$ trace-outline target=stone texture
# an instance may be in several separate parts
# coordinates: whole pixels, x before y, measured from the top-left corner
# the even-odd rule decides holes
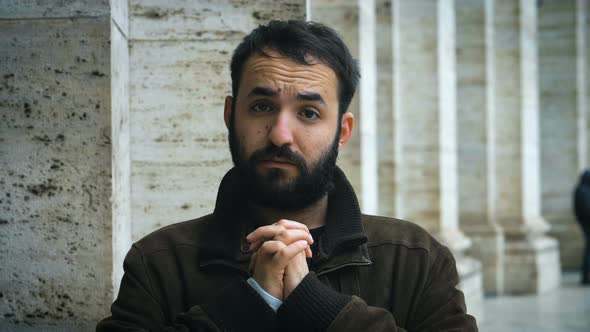
[[[50,325],[57,329],[67,326],[88,326],[107,313],[111,297],[111,208],[109,200],[111,192],[111,138],[109,25],[108,17],[91,18],[18,20],[0,20],[0,171],[0,293],[0,310],[3,321],[1,330],[21,330],[20,325],[36,331],[35,325]]]
[[[484,290],[488,293],[501,293],[503,285],[503,266],[504,244],[503,234],[500,227],[494,222],[492,213],[493,205],[490,201],[494,178],[488,166],[491,161],[488,141],[492,139],[491,120],[493,113],[493,94],[488,85],[493,85],[493,75],[489,75],[494,63],[487,57],[488,47],[492,48],[493,25],[488,23],[493,1],[456,0],[457,34],[457,68],[458,156],[459,223],[461,228],[472,240],[474,244],[467,252],[482,262]]]
[[[102,16],[110,16],[109,0],[58,0],[50,1],[28,0],[0,0],[0,18],[5,19],[42,18],[56,18],[79,17]],[[121,0],[113,0],[113,2],[125,2]]]
[[[228,42],[232,45],[248,33],[255,27],[272,19],[305,19],[305,12],[306,6],[304,0],[283,0],[279,1],[269,0],[250,1],[246,0],[215,0],[195,1],[173,0],[169,1],[153,0],[129,0],[129,10],[130,18],[129,25],[130,33],[129,38],[136,40],[198,40],[203,42],[216,40]]]
[[[539,295],[527,295],[491,297],[485,299],[484,304],[487,319],[478,322],[479,331],[484,332],[552,332],[557,331],[580,332],[586,332],[590,323],[590,317],[587,313],[590,309],[590,288],[579,285],[579,273],[568,273],[563,275],[561,287],[551,292]]]
[[[544,1],[539,10],[539,66],[541,142],[542,214],[551,225],[550,235],[559,240],[562,265],[565,268],[578,268],[582,259],[583,245],[583,236],[573,213],[573,189],[577,183],[578,175],[586,164],[578,162],[586,158],[579,158],[579,135],[586,135],[578,131],[578,74],[583,75],[577,68],[576,57],[576,0],[560,1]]]
[[[435,235],[447,232],[442,228],[457,229],[457,205],[456,168],[457,146],[454,138],[456,131],[454,121],[456,117],[454,64],[454,20],[451,6],[451,13],[445,7],[443,15],[439,15],[438,4],[428,1],[417,1],[409,3],[402,1],[393,1],[394,19],[394,106],[395,136],[396,186],[395,190],[396,204],[395,209],[398,216],[419,223]]]
[[[124,258],[132,243],[131,230],[131,203],[130,199],[131,181],[130,142],[129,80],[129,53],[127,37],[119,27],[127,25],[120,20],[127,20],[125,16],[120,17],[118,23],[113,15],[111,22],[111,83],[112,141],[112,195],[111,199],[112,207],[112,242],[113,250],[112,257],[113,271],[112,275],[113,289],[113,298],[118,292],[119,286],[123,273],[123,264]]]
[[[112,21],[119,29],[121,34],[125,36],[126,39],[129,34],[129,11],[128,6],[129,0],[111,0],[110,5],[111,3],[111,9],[110,13]]]
[[[357,0],[315,0],[310,2],[310,9],[309,18],[311,20],[323,23],[335,29],[341,36],[355,59],[359,58],[360,51],[359,28],[359,10]],[[359,129],[363,127],[358,90],[351,102],[348,110],[353,113],[355,120],[355,128],[351,139],[341,152],[339,153],[338,164],[343,170],[354,188],[362,208],[364,208],[363,198],[361,168],[361,134]]]
[[[515,241],[508,241],[506,246],[505,267],[505,291],[509,294],[519,294],[542,293],[555,289],[560,282],[559,253],[556,242],[553,238],[545,237],[538,237]]]
[[[213,211],[218,186],[222,177],[232,166],[227,141],[227,130],[223,121],[224,96],[231,94],[229,67],[232,52],[244,36],[254,28],[270,19],[305,19],[305,2],[301,0],[294,1],[206,1],[196,2],[174,1],[129,1],[130,106],[131,212],[131,234],[134,241],[162,226],[207,214]]]
[[[376,23],[376,8],[374,0],[359,1],[359,24],[358,29],[360,38],[359,43],[359,62],[361,75],[359,91],[359,113],[362,113],[363,120],[357,130],[357,135],[360,135],[361,153],[361,180],[362,208],[364,213],[369,214],[377,214],[378,210],[378,178],[377,135],[377,86]]]
[[[539,145],[537,30],[537,9],[535,3],[524,1],[519,2],[496,2],[494,6],[494,38],[495,92],[494,133],[494,159],[493,170],[496,187],[493,192],[494,210],[494,217],[504,230],[506,239],[505,276],[505,290],[510,293],[537,292],[544,291],[558,286],[560,265],[557,241],[544,235],[548,228],[547,223],[542,219],[540,206]]]
[[[396,164],[395,209],[397,216],[422,225],[451,249],[457,261],[457,267],[471,312],[480,315],[482,293],[481,278],[481,263],[463,255],[471,243],[458,228],[457,155],[456,128],[455,25],[455,1],[392,1],[393,17],[394,129],[394,156]]]
[[[376,2],[377,22],[377,88],[377,115],[378,175],[379,182],[378,191],[379,202],[378,207],[378,214],[393,217],[396,215],[394,207],[395,175],[395,165],[393,143],[394,138],[393,99],[393,80],[392,55],[393,51],[392,44],[392,17],[391,0],[380,0]]]

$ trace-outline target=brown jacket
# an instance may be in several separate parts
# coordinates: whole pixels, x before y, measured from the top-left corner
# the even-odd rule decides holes
[[[463,293],[455,288],[458,282],[454,258],[449,251],[418,226],[402,220],[373,216],[361,215],[354,191],[342,172],[338,169],[335,176],[335,189],[329,195],[328,220],[313,257],[309,263],[311,271],[275,313],[246,282],[249,257],[245,236],[256,226],[243,212],[244,197],[233,171],[228,172],[221,184],[214,213],[198,219],[172,225],[156,231],[133,245],[124,262],[125,272],[117,299],[112,306],[112,316],[98,323],[97,331],[381,331],[478,331],[474,318],[466,314]]]

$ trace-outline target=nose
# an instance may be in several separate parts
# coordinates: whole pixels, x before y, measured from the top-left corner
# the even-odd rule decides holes
[[[279,111],[276,116],[273,123],[271,125],[269,133],[269,138],[275,146],[280,147],[286,144],[290,146],[293,142],[293,122],[290,118],[288,112],[284,111]]]

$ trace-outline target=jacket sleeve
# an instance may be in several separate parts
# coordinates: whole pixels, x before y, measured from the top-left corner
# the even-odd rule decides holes
[[[398,326],[392,313],[386,309],[369,305],[359,297],[340,294],[322,283],[311,271],[285,301],[278,312],[280,325],[292,331],[310,330],[317,331],[399,331],[477,331],[477,326],[474,318],[466,313],[464,298],[462,292],[456,288],[458,277],[454,260],[449,250],[443,247],[431,266],[425,286],[421,294],[417,294],[416,304],[411,317],[405,329]]]
[[[124,274],[118,296],[111,307],[111,316],[99,322],[96,328],[96,332],[137,331],[154,331],[173,332],[205,331],[209,332],[246,330],[269,331],[276,330],[277,318],[273,311],[247,282],[238,278],[218,292],[211,303],[203,303],[192,307],[172,318],[166,318],[165,310],[154,294],[140,251],[134,246],[126,256],[124,264]]]

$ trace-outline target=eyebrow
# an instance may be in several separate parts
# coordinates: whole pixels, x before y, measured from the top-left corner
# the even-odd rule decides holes
[[[324,105],[326,105],[325,101],[319,93],[309,92],[304,92],[297,94],[297,100],[309,101],[318,102]]]
[[[270,88],[264,87],[256,87],[252,89],[252,90],[248,95],[248,97],[257,96],[263,96],[272,97],[278,95],[278,92]]]
[[[296,99],[302,101],[307,101],[318,102],[324,105],[326,105],[325,101],[319,93],[311,92],[307,92],[306,91],[297,94]],[[248,97],[257,96],[275,97],[279,94],[278,91],[272,89],[267,87],[254,87],[248,95]]]

